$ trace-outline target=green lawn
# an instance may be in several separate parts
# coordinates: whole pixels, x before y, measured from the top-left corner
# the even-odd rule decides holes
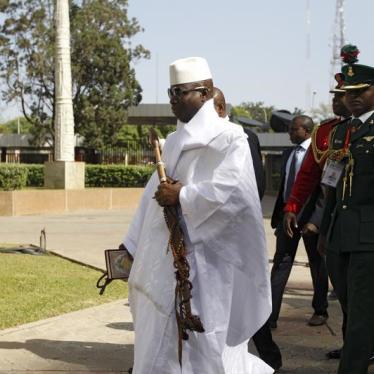
[[[9,254],[0,253],[0,329],[6,328],[29,322],[38,320],[112,301],[121,298],[127,297],[127,284],[121,281],[113,281],[107,288],[104,295],[100,296],[96,287],[96,281],[102,273],[52,255],[35,256],[31,255]]]

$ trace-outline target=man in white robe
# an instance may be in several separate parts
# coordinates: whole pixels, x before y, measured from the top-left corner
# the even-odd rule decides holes
[[[270,374],[274,371],[261,360],[247,352],[247,342],[268,318],[271,311],[271,301],[264,230],[261,210],[250,151],[242,128],[218,117],[212,101],[213,80],[207,63],[203,58],[194,57],[175,61],[170,67],[171,86],[169,93],[172,110],[178,119],[177,130],[167,137],[163,150],[163,158],[168,176],[178,182],[160,184],[155,172],[147,185],[138,210],[130,227],[123,244],[134,259],[129,281],[129,299],[134,321],[135,339],[135,358],[133,374]],[[178,361],[178,332],[174,305],[176,280],[172,254],[168,249],[169,232],[165,223],[162,206],[178,205],[180,209],[180,220],[184,232],[190,271],[190,280],[193,286],[191,304],[193,314],[200,316],[205,330],[204,334],[188,331],[189,339],[183,342],[182,366]]]

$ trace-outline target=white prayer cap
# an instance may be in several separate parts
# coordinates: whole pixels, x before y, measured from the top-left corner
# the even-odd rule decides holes
[[[174,85],[201,81],[205,80],[212,79],[212,75],[206,59],[199,57],[189,57],[187,58],[179,59],[170,64],[170,86]]]

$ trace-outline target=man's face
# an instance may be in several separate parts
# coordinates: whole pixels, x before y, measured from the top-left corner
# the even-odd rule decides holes
[[[224,106],[223,103],[219,103],[219,104],[214,103],[214,106],[216,111],[219,116],[219,117],[224,118],[226,117],[226,111]]]
[[[348,108],[352,113],[356,117],[358,117],[365,113],[370,112],[368,111],[374,110],[374,86],[368,86],[370,87],[360,89],[348,90],[346,91],[345,98],[346,104]]]
[[[199,82],[194,82],[196,83],[191,83],[175,85],[171,86],[171,93],[170,102],[174,115],[181,121],[185,123],[189,122],[194,116],[206,101],[206,95],[204,89],[194,90],[198,87],[202,87]]]
[[[340,116],[345,116],[348,111],[345,101],[345,94],[344,92],[340,93],[336,92],[333,97],[332,100],[332,108],[335,115]]]
[[[310,134],[304,129],[302,120],[298,118],[291,122],[291,123],[289,127],[289,133],[290,139],[293,144],[300,144],[310,136]]]

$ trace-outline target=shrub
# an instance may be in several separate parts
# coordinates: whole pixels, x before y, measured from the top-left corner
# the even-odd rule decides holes
[[[26,164],[28,165],[23,165],[27,170],[28,171],[27,176],[27,180],[26,185],[30,187],[43,187],[44,185],[44,165],[42,164]]]
[[[113,165],[92,165],[86,164],[85,173],[85,187],[143,187],[149,179],[154,169],[152,166],[128,166],[115,164]],[[0,164],[0,189],[7,190],[21,189],[26,186],[31,187],[42,187],[44,184],[44,165],[40,164]]]
[[[143,187],[149,179],[154,169],[153,167],[147,166],[136,166],[114,165],[86,165],[85,182],[86,187]]]
[[[23,165],[13,164],[0,164],[0,189],[8,191],[10,190],[21,189],[26,186],[27,176],[27,169]]]

